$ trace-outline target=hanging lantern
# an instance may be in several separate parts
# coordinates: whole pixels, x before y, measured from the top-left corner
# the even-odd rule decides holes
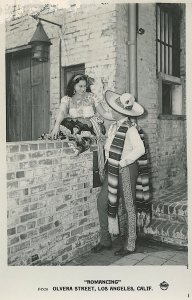
[[[28,44],[32,46],[32,59],[39,62],[44,62],[48,61],[49,55],[49,46],[52,44],[49,39],[40,21],[39,21],[35,32],[32,38]]]

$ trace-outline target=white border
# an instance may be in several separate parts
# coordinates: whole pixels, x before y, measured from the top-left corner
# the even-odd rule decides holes
[[[187,38],[187,65],[187,136],[188,172],[189,234],[189,265],[188,269],[183,266],[133,266],[120,267],[116,266],[102,267],[42,267],[7,267],[7,242],[6,227],[7,222],[6,217],[6,162],[5,158],[6,154],[5,133],[5,67],[4,52],[5,48],[4,15],[4,7],[0,3],[0,34],[1,40],[0,45],[1,63],[0,80],[1,90],[0,147],[0,197],[1,201],[0,214],[1,241],[0,246],[0,297],[4,300],[36,300],[79,299],[118,299],[153,299],[183,300],[192,298],[192,290],[190,281],[191,275],[191,220],[192,210],[190,200],[192,192],[191,183],[191,163],[189,163],[191,158],[191,146],[192,110],[191,100],[192,90],[191,80],[192,46],[191,34],[192,4],[188,1],[178,1],[186,4]],[[153,287],[153,292],[118,292],[114,293],[110,292],[51,292],[53,286],[83,286],[86,279],[121,279],[121,283],[126,286],[149,285]],[[159,287],[160,282],[166,280],[170,285],[168,291],[162,291]],[[72,0],[49,0],[49,3],[58,4],[70,2],[75,2]],[[7,0],[5,4],[26,3],[26,0]],[[51,290],[48,292],[37,292],[38,287],[47,287]],[[47,0],[42,1],[30,0],[27,4],[47,3]],[[117,1],[115,3],[136,2],[134,1]],[[155,2],[157,1],[136,1],[144,3]],[[113,1],[93,1],[96,2],[105,2],[110,3]],[[85,0],[81,2],[90,2]],[[158,1],[162,3],[167,1]],[[174,3],[175,1],[169,1]]]

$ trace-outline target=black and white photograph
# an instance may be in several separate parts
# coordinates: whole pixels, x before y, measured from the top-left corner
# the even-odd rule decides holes
[[[5,72],[1,71],[4,78],[4,111],[3,118],[4,134],[1,142],[5,151],[2,158],[5,171],[2,175],[6,187],[2,197],[5,238],[3,263],[6,267],[5,278],[12,272],[17,278],[24,270],[28,274],[28,290],[32,279],[32,297],[28,294],[15,298],[16,289],[9,290],[7,280],[2,292],[3,299],[9,300],[16,299],[83,299],[87,297],[111,299],[115,296],[121,299],[171,299],[190,299],[189,286],[188,235],[189,188],[188,125],[188,94],[187,57],[186,18],[187,10],[192,10],[188,3],[173,1],[169,2],[87,1],[41,1],[21,2],[16,0],[4,3],[1,21],[4,25],[5,41],[3,59]],[[37,281],[39,274],[52,274],[46,285],[44,279]],[[58,270],[59,280],[53,278]],[[90,275],[92,271],[98,271],[95,275]],[[71,283],[78,276],[78,282]]]

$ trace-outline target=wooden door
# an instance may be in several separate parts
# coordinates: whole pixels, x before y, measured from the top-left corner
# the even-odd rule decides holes
[[[22,55],[17,53],[15,53],[9,56],[7,63],[7,101],[6,105],[7,109],[7,141],[12,141],[31,140],[31,94],[30,71],[30,55],[26,52],[22,51]]]
[[[49,91],[50,87],[49,78],[49,62],[45,63],[34,63],[31,59],[30,50],[23,50],[6,55],[6,103],[7,119],[6,123],[7,127],[7,142],[36,140],[43,132],[48,132],[49,128]]]
[[[50,78],[49,71],[49,63],[47,62],[41,63],[43,62],[36,62],[32,61],[31,74],[31,85],[32,107],[32,140],[36,140],[43,133],[48,133],[49,129],[49,121],[50,101],[49,82]]]

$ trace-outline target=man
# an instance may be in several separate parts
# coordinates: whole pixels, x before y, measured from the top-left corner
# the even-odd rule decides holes
[[[138,175],[137,159],[145,153],[145,147],[136,128],[129,119],[129,117],[136,117],[141,115],[145,112],[142,106],[135,102],[135,98],[131,94],[127,93],[120,95],[111,91],[106,91],[105,96],[106,101],[112,109],[112,114],[115,121],[111,125],[108,131],[108,138],[105,145],[105,153],[107,161],[107,169],[105,179],[100,193],[98,198],[97,205],[99,215],[100,229],[100,242],[91,250],[96,253],[112,248],[111,234],[119,234],[118,221],[118,216],[117,212],[118,208],[118,203],[120,196],[125,205],[126,211],[126,219],[124,231],[125,232],[123,246],[120,250],[116,251],[114,254],[122,256],[131,254],[135,251],[136,231],[136,210],[135,206],[136,190],[136,182]]]

